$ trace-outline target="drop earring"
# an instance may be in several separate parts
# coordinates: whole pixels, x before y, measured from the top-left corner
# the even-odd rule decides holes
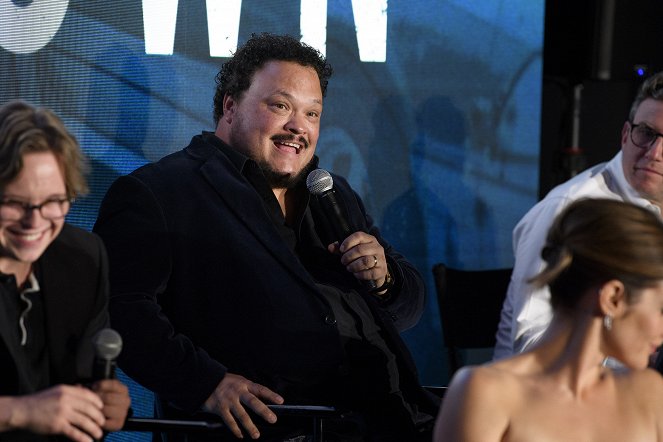
[[[612,323],[613,319],[610,315],[606,314],[603,318],[603,324],[606,330],[610,331],[612,328]]]

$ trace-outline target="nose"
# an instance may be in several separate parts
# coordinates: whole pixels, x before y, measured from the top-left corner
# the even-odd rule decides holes
[[[305,120],[303,116],[296,112],[293,112],[290,117],[285,126],[285,129],[294,134],[300,135],[306,133],[306,129]]]
[[[25,207],[23,216],[20,221],[23,226],[34,226],[37,222],[39,218],[43,218],[40,211],[37,207]]]

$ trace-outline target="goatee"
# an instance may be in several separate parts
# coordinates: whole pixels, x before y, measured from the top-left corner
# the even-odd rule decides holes
[[[258,165],[262,171],[268,183],[272,189],[280,188],[278,189],[291,189],[298,186],[302,182],[303,182],[311,171],[316,168],[316,164],[315,157],[312,157],[310,161],[296,174],[284,173],[276,171],[265,161],[259,161]]]

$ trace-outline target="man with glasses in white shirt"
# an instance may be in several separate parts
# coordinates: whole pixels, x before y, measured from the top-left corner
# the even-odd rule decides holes
[[[502,310],[494,356],[494,360],[524,351],[542,336],[551,320],[552,312],[549,301],[550,294],[547,288],[535,289],[528,281],[543,269],[544,263],[540,255],[550,226],[558,213],[573,201],[583,198],[610,198],[630,202],[647,208],[660,215],[663,196],[663,71],[649,77],[641,86],[631,107],[628,120],[624,124],[621,136],[621,150],[611,161],[596,165],[553,189],[522,218],[513,231],[513,243],[515,263],[511,281]]]

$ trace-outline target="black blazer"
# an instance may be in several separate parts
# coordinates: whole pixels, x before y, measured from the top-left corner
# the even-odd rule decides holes
[[[187,411],[196,411],[220,381],[227,370],[263,384],[282,394],[290,402],[321,385],[340,368],[341,354],[338,330],[330,319],[332,310],[301,263],[280,237],[257,192],[219,149],[196,136],[188,147],[120,178],[111,186],[102,204],[94,230],[103,238],[109,253],[111,288],[110,313],[114,326],[124,337],[124,349],[118,363],[128,375],[176,406]],[[361,201],[344,179],[335,176],[335,189],[348,209],[351,224],[376,236],[384,247],[397,281],[392,298],[380,305],[368,296],[367,301],[390,336],[389,342],[399,358],[404,384],[414,391],[418,386],[413,362],[397,332],[415,324],[423,311],[424,289],[422,279],[415,269],[383,240],[367,214]],[[284,391],[282,386],[298,383],[303,387],[300,392]]]
[[[100,330],[108,326],[109,320],[107,308],[108,296],[108,264],[103,244],[97,236],[65,223],[61,232],[45,251],[35,264],[35,273],[39,283],[44,304],[46,341],[50,370],[50,381],[51,385],[72,384],[87,380],[91,377],[94,356],[93,337]],[[0,395],[16,395],[20,384],[27,385],[26,381],[19,381],[27,363],[21,349],[11,344],[6,337],[7,328],[17,323],[2,320],[0,324]],[[21,440],[16,433],[10,433],[8,440]]]

